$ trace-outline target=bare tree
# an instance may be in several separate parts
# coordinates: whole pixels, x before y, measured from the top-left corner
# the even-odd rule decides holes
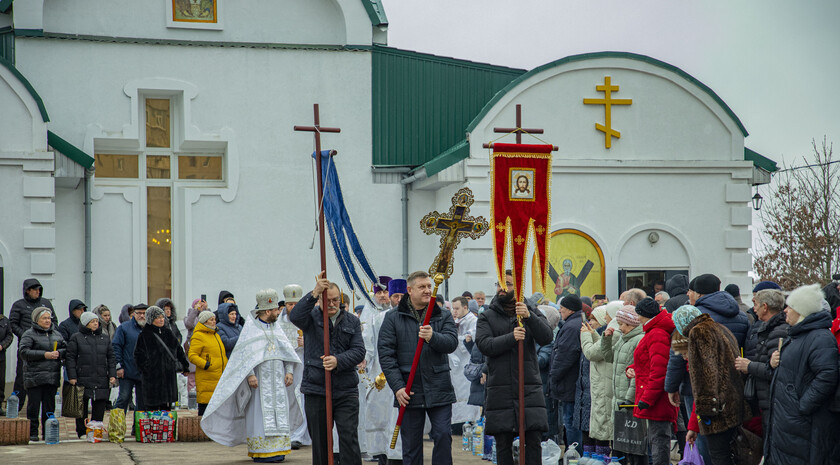
[[[828,143],[825,136],[820,147],[813,139],[811,159],[803,156],[804,166],[784,168],[775,175],[770,185],[771,193],[760,213],[761,221],[759,239],[760,249],[754,263],[756,271],[762,280],[773,280],[788,290],[804,284],[817,283],[824,285],[829,282],[840,264],[840,164],[833,157],[833,143]]]

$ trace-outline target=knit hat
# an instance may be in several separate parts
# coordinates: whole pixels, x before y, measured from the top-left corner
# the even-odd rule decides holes
[[[479,313],[479,307],[477,302],[473,299],[472,299],[468,301],[468,307],[469,311],[475,314]]]
[[[590,318],[592,313],[592,309],[589,305],[584,302],[582,302],[582,307],[581,309],[583,313],[583,317],[587,322]]]
[[[813,284],[799,287],[792,291],[788,297],[786,302],[787,306],[791,308],[804,318],[821,310],[822,305],[821,303],[824,298],[824,295],[818,284]]]
[[[33,323],[37,323],[37,322],[41,315],[45,312],[49,312],[52,313],[50,309],[46,307],[37,307],[37,308],[33,310],[31,318],[32,318]]]
[[[721,282],[719,278],[713,274],[704,274],[697,277],[695,283],[695,291],[700,294],[705,295],[720,291],[720,286]]]
[[[696,288],[695,288],[697,277],[695,277],[689,281],[688,288],[688,290],[692,291],[696,291]]]
[[[599,326],[603,326],[607,324],[607,318],[606,320],[607,315],[606,306],[601,305],[597,307],[592,310],[591,314],[598,322]]]
[[[636,313],[640,316],[645,317],[651,319],[658,315],[662,310],[659,304],[653,299],[649,297],[646,297],[636,304],[635,309]]]
[[[617,310],[616,316],[616,320],[621,323],[633,326],[638,326],[640,322],[634,306],[628,305],[619,307],[621,308]]]
[[[198,317],[198,321],[203,324],[207,322],[209,319],[214,317],[215,316],[213,312],[206,310],[205,310],[200,313]]]
[[[604,304],[608,315],[614,320],[616,319],[618,310],[624,306],[622,301],[617,300]]]
[[[752,293],[754,294],[761,290],[774,289],[781,290],[781,286],[773,281],[761,281],[753,287]]]
[[[725,292],[729,293],[732,297],[736,299],[740,297],[740,288],[735,284],[729,284],[724,288]]]
[[[559,311],[551,306],[547,305],[539,305],[538,308],[543,314],[546,318],[547,322],[552,330],[556,328],[561,318]]]
[[[194,309],[196,309],[198,304],[201,302],[201,299],[199,298],[192,300],[191,308]]]
[[[388,284],[389,297],[397,293],[402,294],[407,293],[407,281],[404,279],[392,279]]]
[[[145,318],[147,322],[152,323],[157,318],[161,316],[165,317],[165,313],[160,307],[154,306],[149,306],[146,312]]]
[[[690,305],[684,305],[675,310],[672,316],[672,319],[677,330],[681,335],[686,336],[684,332],[686,326],[688,326],[693,320],[701,315],[700,311],[697,307]]]
[[[577,312],[582,310],[582,303],[579,297],[575,294],[571,294],[564,297],[563,298],[560,303],[561,306],[573,312]]]
[[[674,331],[672,335],[671,342],[671,347],[674,353],[682,355],[683,354],[687,354],[688,350],[688,338],[682,335],[678,331]]]
[[[80,322],[81,326],[86,327],[87,327],[91,320],[98,319],[97,315],[91,312],[84,312],[80,317]]]

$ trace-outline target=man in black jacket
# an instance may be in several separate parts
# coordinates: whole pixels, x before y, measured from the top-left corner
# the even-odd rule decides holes
[[[32,312],[35,308],[44,307],[50,309],[54,325],[58,323],[54,310],[50,301],[42,297],[43,293],[43,288],[40,282],[34,278],[27,278],[23,284],[23,298],[15,302],[11,307],[9,318],[13,333],[17,336],[19,345],[22,336],[25,331],[31,328],[32,324]],[[19,405],[23,406],[27,396],[24,384],[23,365],[23,360],[18,356],[16,370],[16,375],[13,390],[18,392],[19,401]]]
[[[80,319],[82,314],[87,311],[86,305],[80,300],[76,299],[72,299],[69,304],[68,309],[68,318],[64,320],[58,325],[58,329],[65,341],[69,342],[72,336],[78,332],[79,332]]]
[[[312,292],[303,297],[294,307],[289,315],[289,321],[303,331],[304,349],[304,374],[300,389],[305,397],[304,405],[308,429],[312,442],[312,464],[327,464],[330,452],[327,448],[325,370],[331,373],[331,386],[333,409],[333,418],[339,438],[339,462],[343,465],[361,465],[361,455],[357,431],[359,418],[359,398],[357,366],[364,359],[365,351],[359,319],[352,313],[341,308],[341,291],[337,285],[324,278],[326,273],[322,272]],[[330,355],[325,357],[323,347],[324,328],[322,310],[326,306],[329,319],[330,345]],[[320,297],[321,304],[316,306]]]
[[[546,345],[552,341],[552,331],[542,313],[534,307],[515,300],[513,276],[508,269],[503,288],[497,282],[497,294],[487,310],[479,315],[476,332],[476,343],[483,354],[487,355],[487,363],[490,375],[486,382],[487,396],[485,410],[486,422],[485,433],[494,436],[497,444],[498,464],[513,464],[513,440],[519,433],[519,390],[518,341],[524,341],[524,367],[525,447],[526,458],[519,463],[538,465],[542,463],[541,442],[541,432],[548,430],[547,415],[535,344]],[[517,325],[517,317],[522,317],[523,327]]]
[[[402,444],[404,465],[423,465],[423,428],[427,415],[431,424],[430,435],[434,442],[432,461],[435,465],[452,465],[451,427],[452,405],[456,399],[450,375],[449,354],[456,350],[458,343],[457,331],[452,314],[438,305],[434,308],[428,325],[421,325],[432,296],[432,283],[429,275],[423,271],[416,271],[410,275],[407,281],[407,291],[396,308],[387,313],[380,329],[378,344],[379,362],[390,387],[395,393],[395,407],[406,406],[400,433]],[[405,389],[419,338],[424,339],[418,368],[410,392]]]
[[[687,275],[679,274],[670,278],[666,283],[666,291],[670,297],[664,304],[666,310],[670,313],[672,313],[681,306],[687,304],[689,300],[688,293],[688,285],[689,283]]]
[[[580,369],[580,359],[582,352],[580,338],[580,330],[582,323],[582,302],[577,295],[571,294],[563,298],[560,303],[560,312],[564,322],[557,334],[553,344],[551,368],[549,373],[550,383],[550,395],[560,403],[560,415],[565,428],[566,444],[578,443],[578,452],[582,452],[582,431],[574,427],[573,422],[576,387]]]

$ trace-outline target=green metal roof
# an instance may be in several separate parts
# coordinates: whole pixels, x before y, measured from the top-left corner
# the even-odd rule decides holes
[[[524,74],[525,70],[491,65],[380,46],[372,46],[372,162],[374,166],[418,166],[430,161],[464,140],[466,126],[493,95],[518,76]]]
[[[778,171],[777,163],[770,159],[750,149],[745,147],[744,150],[744,160],[753,162],[754,166],[761,168],[770,173]]]
[[[29,82],[15,67],[12,63],[3,58],[0,58],[0,64],[8,69],[24,86],[35,101],[40,112],[43,122],[49,122],[50,120],[43,102],[41,98]]]
[[[466,132],[472,132],[480,121],[486,114],[505,94],[525,80],[543,71],[573,62],[603,58],[612,58],[629,59],[644,62],[674,73],[692,83],[713,98],[732,119],[740,129],[744,137],[748,136],[748,132],[737,116],[721,98],[710,88],[689,74],[677,67],[648,56],[629,52],[603,51],[569,56],[540,66],[529,71],[510,83],[490,100],[467,127]]]
[[[63,154],[81,166],[86,169],[92,169],[95,159],[51,131],[48,131],[47,136],[49,146],[53,147],[54,149]]]
[[[374,27],[375,26],[384,26],[389,24],[381,0],[361,0]]]
[[[11,8],[13,1],[14,0],[0,0],[0,13],[6,13]]]
[[[436,157],[430,160],[413,171],[421,168],[425,170],[427,176],[432,176],[462,160],[469,158],[469,143],[465,138]]]

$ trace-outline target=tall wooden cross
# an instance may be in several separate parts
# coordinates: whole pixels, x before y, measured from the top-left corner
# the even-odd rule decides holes
[[[326,257],[323,200],[322,161],[320,133],[324,132],[329,133],[340,133],[340,128],[324,127],[320,126],[319,104],[314,103],[314,126],[294,126],[294,131],[305,131],[314,133],[315,142],[317,173],[317,190],[319,222],[320,262],[322,272],[321,277],[326,278]],[[332,423],[333,425],[331,381],[331,372],[325,370],[326,419],[327,423],[327,455],[329,465],[333,465]],[[323,316],[323,335],[324,357],[330,356],[329,327],[327,308],[325,295],[321,305]],[[334,156],[337,152],[331,151],[330,156]]]
[[[502,133],[504,134],[515,133],[515,139],[517,145],[522,143],[522,133],[537,134],[543,134],[545,129],[539,128],[522,128],[522,104],[516,104],[516,119],[515,121],[516,127],[512,128],[496,127],[493,128],[494,133]],[[492,148],[492,143],[484,143],[482,148]],[[558,149],[555,145],[552,149],[556,150]]]

